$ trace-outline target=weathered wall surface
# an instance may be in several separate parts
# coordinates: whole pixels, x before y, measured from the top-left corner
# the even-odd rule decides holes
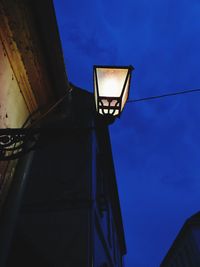
[[[26,0],[2,0],[0,3],[0,128],[21,128],[28,117],[35,111],[39,109],[43,114],[55,100],[50,76],[47,68],[48,64],[47,59],[45,56],[43,41],[39,32],[35,17],[34,11]],[[16,160],[14,161],[6,162],[0,161],[0,208],[11,183],[17,162]]]
[[[19,128],[23,125],[30,113],[26,102],[21,89],[14,73],[6,50],[3,45],[3,41],[0,39],[0,128]],[[3,196],[5,196],[14,173],[14,171],[17,161],[6,162],[0,161],[0,207],[3,200]]]
[[[0,86],[1,84],[0,93],[0,128],[17,128],[22,126],[29,114],[29,111],[25,100],[20,87],[17,81],[14,73],[10,64],[9,59],[1,41],[0,44]]]

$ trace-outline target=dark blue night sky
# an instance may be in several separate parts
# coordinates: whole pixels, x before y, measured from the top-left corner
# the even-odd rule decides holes
[[[127,267],[158,267],[176,235],[187,218],[194,213],[200,210],[200,113],[200,93],[194,93],[143,102],[127,104],[121,117],[110,128],[113,151],[126,237],[128,252],[125,262]],[[140,98],[190,89],[200,88],[200,0],[125,0],[121,1],[115,0],[54,0],[68,75],[70,81],[82,88],[92,91],[92,68],[94,64],[101,65],[131,65],[135,67],[131,87],[130,99]]]

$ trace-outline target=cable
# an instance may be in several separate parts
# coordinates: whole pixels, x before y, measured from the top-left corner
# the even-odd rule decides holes
[[[37,119],[34,120],[34,116],[41,111],[40,108],[39,108],[32,113],[27,118],[20,129],[16,128],[12,129],[9,128],[1,129],[0,138],[0,161],[14,160],[15,159],[19,158],[19,156],[24,154],[24,148],[27,153],[35,147],[36,140],[39,132],[37,128],[35,128],[43,119],[47,117],[47,115],[54,111],[57,106],[68,96],[68,92],[64,92],[66,93],[55,103],[43,114]],[[27,140],[31,141],[30,142],[29,146],[27,146]]]
[[[128,100],[127,103],[129,103],[138,102],[151,100],[161,98],[172,96],[183,94],[196,92],[200,92],[200,89],[193,89],[189,90],[186,90],[178,92],[171,93],[155,96],[147,97],[139,99]]]
[[[26,128],[27,124],[31,123],[31,122],[35,121],[34,118],[38,112],[38,115],[41,111],[41,108],[39,108],[37,109],[30,114],[26,119],[23,124],[21,128]]]
[[[63,102],[66,97],[68,96],[68,92],[66,91],[64,95],[54,104],[43,114],[38,119],[34,121],[33,122],[30,126],[29,128],[34,128],[32,127],[39,124],[39,122],[41,122],[45,117],[46,119],[46,116],[54,110],[55,110],[55,109],[59,104]]]

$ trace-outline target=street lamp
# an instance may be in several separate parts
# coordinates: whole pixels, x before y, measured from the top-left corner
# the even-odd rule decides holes
[[[131,66],[94,66],[94,90],[96,109],[97,113],[111,118],[114,117],[119,117],[129,96],[130,83],[131,79],[131,73],[134,68]]]

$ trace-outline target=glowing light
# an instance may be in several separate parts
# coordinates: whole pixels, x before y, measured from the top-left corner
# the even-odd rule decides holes
[[[133,68],[131,66],[125,67],[117,67],[96,66],[94,69],[94,86],[95,100],[97,112],[103,115],[119,116],[128,98],[130,85],[130,80],[131,72]]]
[[[99,92],[99,96],[116,97],[120,97],[123,87],[124,82],[125,84],[125,80],[128,70],[126,69],[121,69],[97,68],[97,75]]]

